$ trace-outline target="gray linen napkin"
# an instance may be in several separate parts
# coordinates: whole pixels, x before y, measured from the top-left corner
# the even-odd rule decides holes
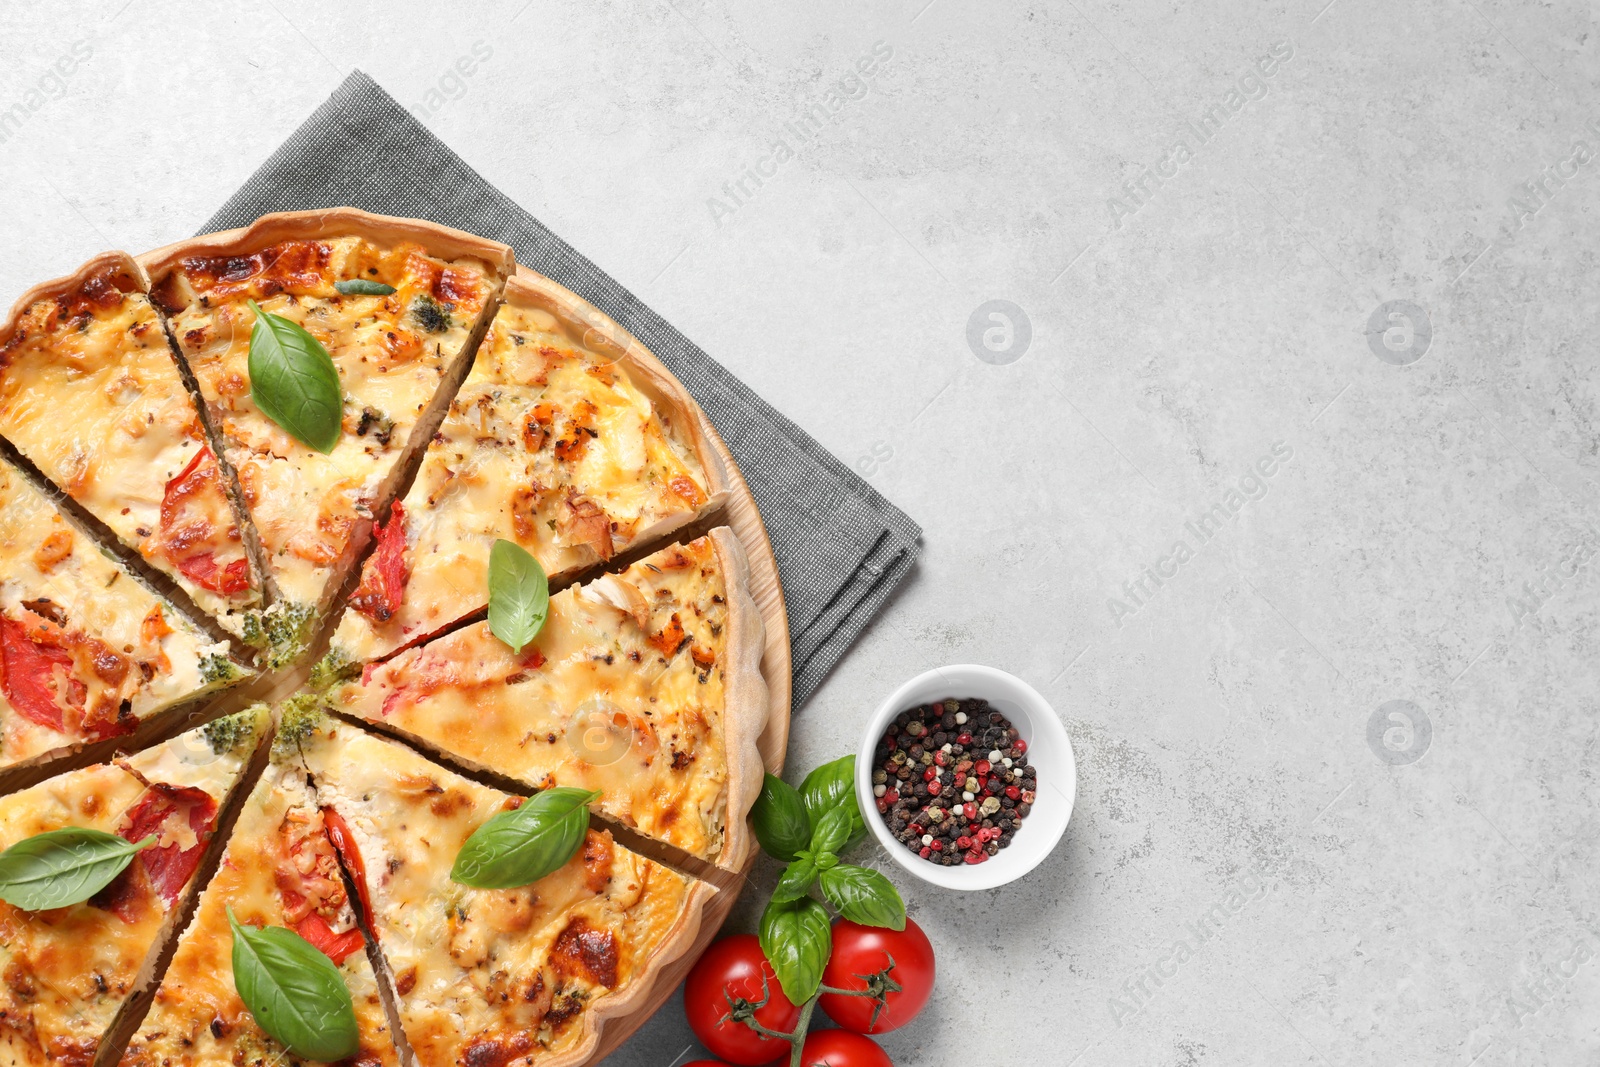
[[[201,233],[242,226],[269,212],[347,205],[380,213],[428,219],[508,243],[521,263],[565,285],[613,317],[668,366],[702,406],[733,453],[759,505],[777,560],[791,624],[794,708],[808,698],[909,572],[919,549],[920,527],[622,286],[484,180],[365,74],[356,70],[207,223]]]

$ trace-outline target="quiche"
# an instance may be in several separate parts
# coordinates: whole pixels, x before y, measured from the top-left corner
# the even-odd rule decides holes
[[[370,721],[475,768],[510,776],[536,789],[559,785],[602,791],[598,810],[654,838],[729,869],[741,869],[748,846],[744,817],[763,782],[755,743],[766,722],[766,691],[759,672],[761,625],[746,591],[744,554],[730,530],[719,527],[703,538],[655,552],[625,569],[554,594],[541,633],[518,654],[492,634],[486,621],[464,627],[364,669],[362,676],[328,690],[328,706],[344,715]]]
[[[90,1067],[107,1032],[135,994],[150,981],[158,952],[184,905],[212,833],[264,730],[265,715],[246,711],[189,732],[129,758],[67,773],[0,799],[0,848],[46,831],[70,827],[93,828],[135,841],[154,835],[158,842],[135,855],[125,871],[88,902],[30,913],[0,900],[0,1060],[9,1065]]]
[[[111,558],[13,465],[0,459],[0,768],[43,762],[93,742],[132,732],[142,720],[242,679],[247,673],[230,659],[228,642],[213,640]]]
[[[266,216],[248,228],[185,242],[144,257],[153,302],[167,317],[174,343],[191,372],[256,538],[271,601],[263,632],[247,635],[266,641],[271,667],[291,662],[367,543],[372,520],[383,512],[409,473],[407,457],[425,447],[469,364],[513,260],[505,245],[430,224],[337,209]],[[255,315],[250,303],[302,326],[326,348],[340,377],[343,433],[328,454],[304,445],[266,416],[253,400],[248,360]],[[352,292],[335,287],[354,280],[381,292]]]
[[[618,845],[607,832],[592,828],[568,864],[525,888],[476,890],[453,882],[448,875],[462,844],[488,818],[523,799],[474,783],[397,744],[331,719],[298,723],[305,760],[324,810],[336,811],[348,828],[347,867],[371,900],[371,926],[388,971],[405,1040],[419,1063],[543,1067],[581,1063],[592,1053],[604,1020],[646,995],[655,969],[683,953],[698,931],[700,910],[712,890]]]
[[[242,634],[251,611],[261,604],[261,590],[200,417],[183,382],[160,319],[144,293],[139,266],[124,253],[107,253],[89,262],[72,276],[36,287],[22,298],[0,334],[0,432],[37,468],[127,546],[178,584],[193,602],[234,634]]]
[[[473,369],[428,448],[412,488],[376,535],[377,544],[333,638],[329,662],[334,668],[379,659],[485,607],[489,550],[498,538],[517,542],[535,556],[556,585],[639,544],[656,543],[721,507],[727,497],[727,474],[692,413],[692,403],[676,380],[636,341],[564,288],[524,268],[506,284],[505,297],[477,354]]]
[[[0,1067],[305,1067],[264,1001],[256,1018],[236,989],[233,924],[290,929],[310,944],[298,963],[259,961],[290,989],[324,953],[352,996],[360,1048],[341,1067],[578,1067],[617,1041],[625,1020],[663,999],[656,977],[683,967],[721,884],[745,873],[753,842],[748,816],[765,771],[756,742],[768,724],[764,631],[741,542],[723,523],[752,521],[754,506],[709,422],[667,368],[606,316],[557,283],[515,266],[508,246],[429,223],[341,209],[280,214],[133,258],[112,252],[24,295],[0,330],[0,850],[46,830],[87,826],[137,841],[155,837],[106,888],[84,903],[32,914],[0,901]],[[565,865],[520,889],[476,890],[450,878],[459,849],[488,820],[557,785],[591,792],[591,824]],[[503,538],[540,561],[552,591],[541,631],[516,653],[487,624],[489,556]],[[321,1010],[333,991],[304,987],[285,1010]],[[302,653],[328,645],[315,667]]]
[[[147,1013],[120,1060],[123,1067],[278,1067],[299,1067],[303,1062],[260,1028],[236,992],[232,963],[232,934],[226,911],[231,907],[241,925],[290,927],[336,963],[352,998],[360,1039],[360,1053],[344,1062],[349,1067],[380,1067],[399,1063],[363,935],[347,893],[330,829],[339,826],[338,816],[323,809],[308,784],[298,747],[279,733],[265,772],[246,800],[218,870],[201,896],[194,918],[182,936]]]

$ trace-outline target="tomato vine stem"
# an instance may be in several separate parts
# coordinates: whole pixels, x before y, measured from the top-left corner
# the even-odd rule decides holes
[[[754,1014],[769,1001],[771,993],[767,978],[762,974],[762,997],[758,1002],[727,996],[730,1019],[744,1024],[762,1036],[787,1042],[792,1046],[788,1067],[802,1067],[801,1057],[811,1018],[822,995],[830,995],[874,998],[875,1002],[869,1032],[885,1006],[888,993],[901,991],[903,987],[890,976],[895,967],[893,957],[889,955],[887,966],[878,972],[855,975],[867,984],[863,989],[842,989],[819,983],[818,990],[801,1006],[801,1013],[792,1032],[777,1031],[760,1024]]]

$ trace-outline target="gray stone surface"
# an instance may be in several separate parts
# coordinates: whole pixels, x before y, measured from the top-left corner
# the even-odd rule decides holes
[[[1077,815],[1058,853],[1020,884],[967,898],[901,884],[942,955],[934,1009],[884,1044],[904,1064],[1588,1064],[1600,1057],[1597,681],[1600,458],[1595,352],[1600,13],[1588,2],[1314,0],[1197,5],[1079,0],[1062,3],[510,3],[446,19],[439,3],[178,5],[7,4],[0,103],[14,120],[0,146],[0,292],[6,298],[110,245],[139,251],[188,234],[355,66],[369,71],[483,173],[624,282],[907,510],[928,532],[918,574],[795,722],[792,766],[800,771],[855,744],[860,718],[904,677],[946,661],[984,661],[1019,673],[1052,699],[1076,740],[1082,775]],[[1030,347],[1017,353],[968,348],[969,317],[989,300],[1011,300],[1030,320]],[[1280,443],[1292,452],[1203,546],[1187,529]],[[666,1067],[691,1041],[671,1004],[612,1063]],[[1419,359],[1403,323],[1369,338],[1368,319],[1389,300],[1422,308],[1432,334]],[[1372,718],[1391,700],[1409,701],[1432,734],[1420,759],[1397,723]],[[853,100],[841,83],[878,41],[891,50]],[[58,86],[49,72],[79,39],[89,56]],[[722,189],[759,165],[769,176],[734,203]],[[1268,79],[1249,75],[1278,42],[1293,46]],[[1177,569],[1136,604],[1123,583]],[[815,103],[826,116],[803,138],[792,125]],[[1235,904],[1207,938],[1188,925]],[[1217,105],[1212,134],[1184,133]]]

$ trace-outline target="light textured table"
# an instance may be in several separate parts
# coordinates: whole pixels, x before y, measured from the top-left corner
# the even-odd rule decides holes
[[[927,545],[915,578],[795,721],[790,766],[799,771],[854,744],[862,715],[907,675],[946,661],[984,661],[1021,674],[1054,701],[1079,747],[1081,796],[1067,839],[1046,866],[1012,888],[965,898],[900,884],[941,954],[934,1010],[885,1042],[900,1064],[1592,1064],[1600,1054],[1600,597],[1600,387],[1596,387],[1600,149],[1600,15],[1586,2],[1295,0],[1287,4],[979,3],[512,3],[453,22],[440,3],[199,5],[110,4],[7,4],[0,75],[0,295],[12,296],[107,246],[148,249],[189,233],[355,66],[369,71],[483,173],[649,302],[923,523]],[[666,1067],[691,1040],[672,1003],[612,1063]],[[993,299],[1021,308],[1008,321],[973,314]]]

